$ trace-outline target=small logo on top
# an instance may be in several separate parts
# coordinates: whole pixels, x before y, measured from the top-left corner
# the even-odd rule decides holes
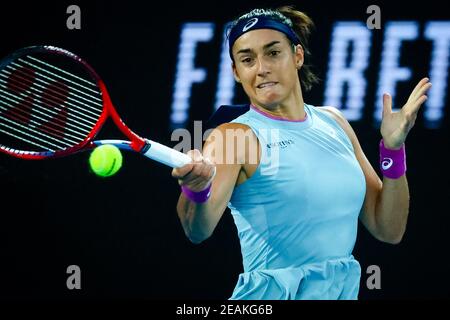
[[[249,20],[243,28],[242,31],[244,32],[251,28],[252,27],[258,22],[258,18],[253,18]]]

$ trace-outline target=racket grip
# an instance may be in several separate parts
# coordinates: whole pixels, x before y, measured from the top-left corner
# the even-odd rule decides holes
[[[143,155],[149,158],[174,168],[182,167],[184,165],[192,162],[192,158],[183,153],[171,148],[161,144],[147,139],[146,141],[151,146],[147,151],[143,152]]]

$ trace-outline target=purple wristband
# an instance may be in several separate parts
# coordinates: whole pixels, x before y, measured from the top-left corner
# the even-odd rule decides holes
[[[211,193],[211,185],[213,184],[209,184],[209,186],[205,189],[201,191],[197,192],[191,190],[187,187],[185,186],[181,186],[182,191],[188,199],[189,199],[194,202],[198,203],[202,203],[206,202],[209,198]]]
[[[380,168],[383,176],[387,177],[391,179],[397,179],[406,173],[406,164],[405,143],[399,150],[395,150],[387,149],[384,145],[383,139],[382,138],[379,145],[380,155]]]

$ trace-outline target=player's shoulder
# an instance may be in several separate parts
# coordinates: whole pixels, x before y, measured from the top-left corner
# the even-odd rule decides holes
[[[227,159],[228,159],[230,153],[234,159],[233,163],[240,164],[248,163],[245,160],[258,149],[259,145],[258,139],[252,129],[248,125],[241,123],[230,122],[228,123],[223,123],[212,130],[209,134],[204,147],[211,150],[215,150]]]
[[[318,106],[317,109],[324,112],[330,116],[335,120],[342,126],[345,131],[347,131],[350,125],[348,121],[343,113],[339,108],[332,106]]]
[[[209,135],[210,136],[214,136],[218,134],[222,135],[222,140],[225,141],[228,139],[232,139],[242,137],[249,137],[254,138],[251,140],[256,140],[256,136],[250,126],[244,123],[236,122],[228,122],[220,125],[213,129]]]
[[[339,121],[345,120],[346,122],[346,119],[344,115],[337,107],[331,106],[316,106],[316,107],[318,110],[327,112],[335,118],[341,120]]]
[[[221,131],[229,129],[246,129],[244,130],[250,129],[250,126],[244,123],[238,122],[226,122],[228,123],[223,123],[215,128]]]
[[[348,120],[345,117],[341,110],[333,106],[321,106],[320,109],[326,112],[335,119],[338,124],[340,125],[351,141],[354,146],[358,141],[358,140],[354,131]]]

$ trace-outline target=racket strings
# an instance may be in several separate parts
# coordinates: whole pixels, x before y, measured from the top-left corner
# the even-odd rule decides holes
[[[15,137],[14,135],[7,131],[3,130],[0,127],[0,132],[13,137],[17,139],[27,143],[34,146],[41,148],[51,152],[55,152],[55,150],[51,150],[53,149],[41,145],[37,143],[26,139],[27,138],[21,137]],[[20,153],[28,153],[31,151],[20,151],[16,149],[12,149],[12,148],[6,146],[0,145],[0,149],[2,149],[6,151]]]
[[[93,121],[88,123],[86,119],[81,118],[76,115],[71,116],[84,122],[77,121],[74,119],[69,120],[67,117],[67,112],[64,108],[57,111],[47,108],[43,105],[30,100],[30,96],[22,93],[21,96],[25,98],[24,100],[20,101],[21,97],[18,96],[4,90],[0,89],[0,92],[4,93],[5,96],[0,97],[0,107],[10,119],[2,118],[4,120],[11,122],[11,119],[24,123],[28,123],[30,130],[37,134],[41,134],[39,131],[31,130],[41,124],[47,124],[51,121],[52,126],[46,125],[40,128],[43,132],[56,135],[60,139],[64,139],[70,142],[72,145],[81,142],[90,131],[95,124],[97,119],[90,117]],[[39,123],[31,118],[31,112],[42,115],[43,117],[33,114],[33,118],[41,120],[43,122]],[[66,129],[69,132],[74,133],[76,136],[65,133]],[[69,136],[77,140],[72,140],[68,139]],[[5,100],[9,100],[12,104],[6,102]],[[3,86],[0,83],[0,88]]]
[[[65,70],[31,56],[25,58],[19,58],[0,71],[0,132],[20,141],[46,151],[62,150],[76,145],[84,141],[96,124],[103,110],[101,95],[96,84]]]
[[[39,70],[44,72],[40,74],[38,71],[34,71],[41,77],[47,79],[54,82],[56,79],[49,77],[51,76],[67,82],[76,86],[69,86],[71,90],[89,98],[97,101],[97,105],[102,106],[102,99],[98,97],[99,92],[87,87],[65,78],[45,69],[34,64],[30,63],[23,59],[17,59],[21,62],[28,66],[28,67],[23,66],[16,62],[13,62],[12,65],[18,66],[25,69],[29,67],[33,68],[33,70]],[[97,88],[96,84],[88,83],[96,88]],[[58,70],[62,70],[56,67],[52,67]],[[46,66],[52,66],[49,64],[45,63]],[[41,60],[35,59],[39,62]],[[87,90],[83,91],[81,89]],[[44,75],[48,74],[49,76]],[[65,72],[69,74],[71,73]],[[87,91],[91,93],[85,92]],[[72,75],[75,77],[77,76]],[[86,100],[89,101],[93,100]]]
[[[0,108],[4,110],[7,115],[15,115],[22,119],[21,122],[25,123],[32,120],[30,116],[33,105],[34,106],[39,107],[33,109],[33,118],[39,119],[45,123],[53,119],[54,125],[60,128],[71,132],[76,133],[82,136],[90,132],[92,126],[88,126],[82,123],[77,122],[73,120],[65,122],[61,119],[57,117],[58,113],[54,111],[49,111],[51,114],[46,113],[39,110],[42,106],[34,105],[31,103],[25,103],[28,101],[24,100],[20,105],[19,102],[21,101],[6,97],[0,97]],[[3,98],[13,103],[14,104],[8,104],[10,103],[1,100]],[[83,131],[81,127],[85,127],[87,129]],[[40,117],[41,114],[44,118]],[[46,108],[44,111],[48,111]],[[2,91],[0,88],[0,92]],[[5,106],[9,108],[5,108]],[[73,130],[70,128],[74,128]]]
[[[7,81],[0,79],[0,87],[9,91],[2,91],[6,94],[19,100],[22,99],[16,95],[18,94],[11,93],[8,87],[13,87],[16,88],[11,91],[18,92],[21,97],[26,97],[32,95],[37,97],[41,97],[41,102],[44,102],[48,105],[58,105],[63,103],[63,94],[59,92],[60,97],[55,96],[48,93],[54,91],[50,86],[44,89],[46,91],[39,90],[33,87],[27,87],[26,84],[19,82],[14,78],[10,77]],[[92,124],[92,122],[82,118],[76,116],[75,114],[83,116],[91,120],[95,123],[97,120],[99,113],[95,114],[89,110],[83,109],[81,107],[67,101],[66,105],[73,107],[74,117],[86,122],[87,122],[89,128]],[[35,105],[39,108],[46,110],[52,114],[56,114],[57,111],[47,108],[43,105],[35,101]],[[95,118],[84,113],[88,113],[92,115],[97,116]],[[4,77],[3,70],[0,74],[0,77]]]
[[[1,132],[9,136],[41,148],[50,151],[54,152],[54,151],[63,149],[70,146],[69,144],[65,146],[60,144],[55,144],[51,142],[46,139],[43,139],[28,132],[26,131],[31,131],[29,127],[25,127],[19,124],[15,123],[15,125],[20,125],[18,126],[24,128],[28,130],[23,131],[15,127],[12,127],[4,123],[0,123],[4,127],[13,131],[14,132],[4,130],[0,128],[0,132]],[[44,136],[47,138],[55,139],[37,131],[33,132]],[[9,120],[4,118],[0,115],[0,119],[5,120]],[[28,137],[32,139],[31,141],[26,138]],[[18,133],[23,135],[18,135],[14,133]],[[41,141],[42,145],[38,143]]]
[[[22,131],[14,127],[8,126],[4,122],[0,122],[1,125],[7,127],[12,130],[26,135],[31,138],[35,137],[38,141],[45,142],[42,138],[51,139],[54,143],[58,143],[60,145],[50,144],[54,147],[64,148],[78,143],[83,140],[85,136],[80,134],[80,132],[60,125],[61,124],[56,123],[52,126],[46,126],[41,124],[49,120],[35,115],[32,117],[44,121],[42,122],[38,122],[33,119],[30,119],[29,113],[27,111],[20,108],[14,107],[12,105],[3,103],[2,106],[0,103],[0,110],[5,111],[6,118],[0,114],[0,119],[27,131],[27,132]],[[6,105],[10,107],[9,109],[4,107],[3,105]],[[67,133],[66,130],[69,131],[74,134]],[[11,136],[17,138],[16,134]],[[26,123],[27,125],[21,124]]]
[[[12,78],[12,73],[2,69],[2,72],[7,73],[10,80],[22,76],[16,75],[19,73],[24,76],[29,78],[26,80],[33,85],[32,88],[35,89],[34,86],[42,88],[46,91],[51,91],[56,92],[55,88],[59,90],[60,99],[70,99],[87,107],[96,112],[93,112],[82,108],[83,111],[90,112],[96,116],[97,116],[99,111],[101,112],[102,106],[102,100],[99,96],[99,92],[93,92],[97,95],[88,94],[72,86],[59,82],[56,78],[68,81],[73,82],[41,68],[38,69],[45,71],[50,75],[55,76],[52,78],[23,65],[14,62],[6,68],[14,70],[14,78]],[[91,105],[80,103],[80,99],[92,104]],[[86,96],[88,98],[82,97],[84,96],[74,94],[73,92],[77,92]],[[36,81],[43,83],[44,85],[36,84]],[[32,74],[25,70],[33,70]],[[32,64],[28,64],[32,67],[38,67]],[[67,89],[69,89],[69,96],[67,96]],[[40,79],[43,78],[50,81],[50,82]],[[24,59],[18,59],[21,61],[26,62]],[[83,86],[81,87],[92,90]],[[16,68],[12,67],[13,64]]]
[[[99,94],[98,93],[94,88],[98,88],[96,84],[83,78],[77,76],[60,68],[57,67],[43,61],[31,56],[28,56],[28,58],[50,68],[60,72],[69,76],[75,79],[85,83],[91,86],[91,89],[83,86],[79,83],[70,81],[66,78],[60,78],[88,90],[95,94]],[[42,70],[49,73],[49,74],[56,75],[44,69],[40,69]],[[24,61],[26,64],[27,62],[22,59],[19,59],[19,61]],[[40,68],[38,67],[36,66],[36,68]],[[31,63],[27,63],[30,64],[31,66]]]
[[[61,83],[57,82],[52,83],[48,81],[45,81],[37,77],[32,78],[30,79],[31,76],[25,72],[23,67],[19,65],[19,68],[15,68],[11,66],[7,66],[8,70],[9,69],[13,71],[11,72],[5,69],[0,72],[0,77],[4,78],[9,83],[14,82],[18,83],[24,87],[35,91],[39,93],[43,92],[34,87],[37,87],[48,92],[48,91],[53,93],[60,99],[67,99],[78,103],[97,112],[94,112],[90,110],[84,110],[96,116],[99,108],[102,108],[102,103],[93,101],[87,99],[82,96],[70,92],[75,89],[71,87],[63,87]],[[96,107],[86,104],[80,101],[81,100],[95,104]],[[23,83],[15,79],[17,78],[24,81]],[[39,73],[36,73],[37,76],[43,76]],[[67,89],[70,89],[68,96],[67,95]],[[51,78],[45,77],[49,80]],[[37,83],[33,81],[41,82]]]
[[[45,73],[65,81],[78,87],[85,90],[97,95],[99,93],[94,89],[98,86],[96,84],[74,75],[73,74],[63,70],[48,63],[42,61],[38,59],[31,56],[27,56],[28,58],[41,64],[42,64],[42,67],[32,63],[22,58],[20,58],[17,60],[29,66],[33,69],[42,71]],[[85,83],[90,85],[90,87],[87,87],[77,82],[57,74],[44,68],[44,66],[55,70],[67,75],[71,76],[75,79],[82,81]]]
[[[45,127],[40,128],[38,127],[43,123],[28,118],[26,112],[22,112],[22,115],[15,111],[15,110],[22,111],[16,108],[14,111],[8,113],[6,118],[0,115],[0,118],[5,121],[15,124],[23,128],[28,128],[16,122],[29,122],[29,131],[32,131],[36,134],[41,135],[45,132],[55,136],[65,136],[63,140],[67,140],[71,145],[78,143],[84,139],[85,135],[79,134],[81,133],[70,128],[64,127],[58,124],[55,124],[55,127],[59,127],[60,129],[52,127],[45,128]],[[38,119],[45,122],[49,120],[35,115],[34,118]],[[0,110],[6,111],[11,110],[0,105]],[[40,129],[37,132],[34,128],[38,128]],[[63,131],[66,130],[71,133]],[[86,134],[90,132],[87,130]],[[12,109],[12,105],[7,105],[10,106]],[[54,138],[50,137],[50,138],[54,140]]]

